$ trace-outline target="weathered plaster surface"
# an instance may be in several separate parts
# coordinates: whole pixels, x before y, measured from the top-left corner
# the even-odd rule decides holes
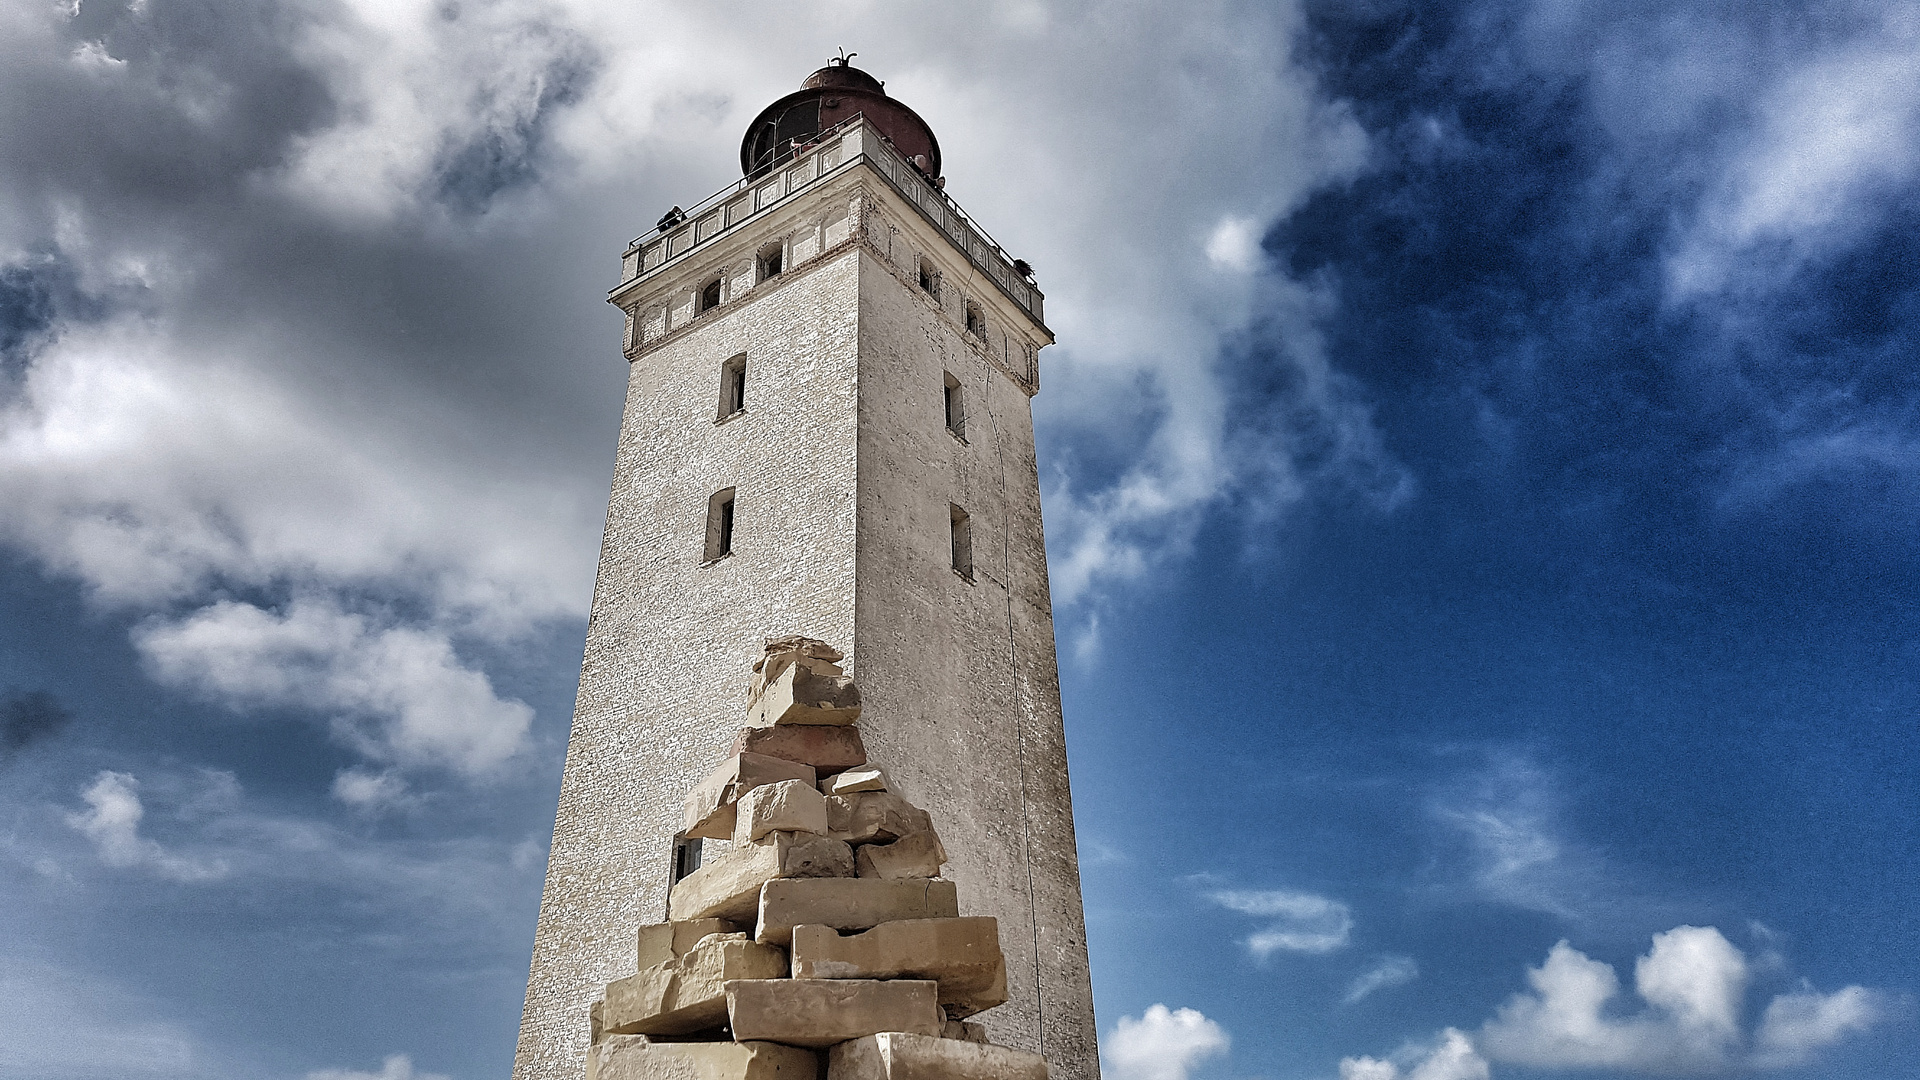
[[[645,345],[636,344],[610,509],[514,1074],[516,1080],[578,1080],[585,1063],[588,1006],[605,982],[634,972],[632,928],[663,919],[681,796],[721,758],[742,720],[746,675],[763,639],[798,632],[845,647],[867,705],[860,724],[870,753],[909,800],[931,811],[950,855],[964,913],[998,917],[1013,999],[980,1017],[996,1042],[1046,1053],[1060,1080],[1091,1080],[1098,1072],[1029,404],[1033,349],[1050,338],[969,269],[930,225],[861,166],[632,301]],[[727,486],[737,487],[735,554],[703,567],[707,498]],[[716,424],[721,366],[740,352],[748,355],[748,412]],[[950,569],[949,504],[961,505],[974,520],[974,580]],[[946,431],[941,390],[947,372],[962,382],[969,410],[964,441]],[[753,253],[778,240],[794,254],[786,275],[753,285]],[[685,299],[717,273],[728,282],[721,307],[695,316]],[[944,268],[937,300],[916,287],[923,254]],[[989,315],[984,341],[962,325],[969,298]]]

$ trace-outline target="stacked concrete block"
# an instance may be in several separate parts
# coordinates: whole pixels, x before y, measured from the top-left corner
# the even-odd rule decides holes
[[[800,637],[789,637],[770,642],[762,659],[756,664],[749,694],[748,723],[756,727],[789,725],[800,726],[842,726],[854,724],[861,710],[859,689],[838,664],[843,655],[824,643]]]
[[[796,779],[813,785],[818,775],[813,766],[764,753],[742,752],[730,756],[689,793],[684,802],[684,835],[690,838],[731,839],[739,799],[758,787]]]
[[[677,882],[670,891],[667,922],[638,930],[639,973],[609,984],[590,1016],[589,1080],[1046,1080],[1046,1061],[1037,1055],[988,1044],[981,1026],[963,1019],[1007,1001],[1006,967],[994,918],[960,917],[956,888],[939,876],[947,857],[929,814],[891,790],[885,770],[867,762],[855,724],[860,692],[839,666],[840,653],[820,641],[790,636],[769,643],[749,686],[748,721],[730,756],[686,799],[685,838],[729,839],[731,847]]]

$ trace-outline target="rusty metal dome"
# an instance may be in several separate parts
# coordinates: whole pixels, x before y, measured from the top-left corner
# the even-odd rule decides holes
[[[939,146],[929,126],[912,109],[886,95],[882,82],[838,57],[806,78],[800,90],[779,99],[762,111],[748,128],[741,147],[741,166],[748,177],[764,172],[792,155],[794,144],[808,142],[814,136],[860,113],[887,138],[902,155],[917,162],[931,178],[942,174]]]

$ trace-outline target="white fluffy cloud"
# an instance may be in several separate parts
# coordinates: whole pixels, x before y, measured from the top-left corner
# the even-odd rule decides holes
[[[1638,1009],[1622,1009],[1622,986],[1612,966],[1592,959],[1563,941],[1552,947],[1544,963],[1526,973],[1532,991],[1512,996],[1472,1038],[1449,1027],[1432,1047],[1404,1050],[1388,1059],[1353,1057],[1340,1062],[1342,1080],[1487,1080],[1490,1061],[1546,1069],[1603,1069],[1652,1074],[1713,1074],[1732,1068],[1769,1068],[1803,1063],[1813,1051],[1869,1028],[1885,1011],[1880,994],[1855,985],[1824,995],[1808,987],[1772,998],[1751,1035],[1743,1029],[1742,1018],[1753,971],[1745,955],[1713,927],[1682,926],[1654,935],[1651,948],[1634,966]]]
[[[1763,1014],[1754,1038],[1759,1062],[1771,1066],[1788,1066],[1802,1063],[1814,1051],[1852,1034],[1867,1031],[1882,1015],[1884,1010],[1878,994],[1859,986],[1850,986],[1831,994],[1821,994],[1809,987],[1775,997]]]
[[[1256,957],[1265,958],[1278,950],[1319,954],[1337,951],[1348,943],[1353,922],[1350,908],[1344,903],[1314,894],[1282,890],[1224,890],[1209,894],[1212,900],[1234,911],[1274,920],[1247,938],[1246,946]]]
[[[533,711],[521,702],[497,698],[485,673],[462,665],[444,634],[410,627],[379,625],[367,616],[344,612],[323,601],[301,600],[279,613],[232,601],[217,602],[180,621],[153,621],[136,631],[135,642],[156,678],[238,706],[300,707],[333,714],[336,734],[367,756],[406,767],[446,767],[471,776],[485,776],[523,750]],[[398,794],[376,782],[351,780],[335,789],[348,801],[366,802],[377,794]]]
[[[1470,1038],[1456,1029],[1446,1028],[1432,1045],[1408,1047],[1387,1059],[1377,1059],[1365,1056],[1346,1058],[1339,1063],[1340,1080],[1490,1080],[1490,1066],[1476,1051]]]
[[[109,603],[138,606],[190,599],[217,585],[269,586],[290,580],[344,585],[397,583],[480,626],[514,629],[570,609],[584,594],[592,566],[567,544],[569,530],[592,526],[592,515],[554,515],[552,494],[536,476],[479,472],[435,444],[446,432],[393,430],[374,417],[283,384],[238,342],[220,352],[189,356],[164,325],[131,318],[69,331],[35,357],[18,392],[0,408],[0,497],[9,507],[0,535],[88,585]]]
[[[449,1080],[444,1075],[432,1073],[416,1072],[408,1055],[391,1055],[386,1058],[379,1073],[338,1068],[323,1069],[309,1072],[305,1080]]]
[[[1205,246],[1206,255],[1216,268],[1243,273],[1251,273],[1258,269],[1262,255],[1260,242],[1266,223],[1252,218],[1229,216],[1221,219],[1211,233]]]
[[[324,74],[344,108],[342,122],[300,139],[280,180],[303,199],[352,215],[381,219],[420,208],[438,196],[461,202],[461,172],[527,159],[547,114],[576,97],[594,71],[596,56],[565,5],[536,0],[509,0],[457,6],[357,0],[342,5],[336,19],[313,24],[299,51]]]
[[[223,860],[215,859],[202,860],[179,856],[139,832],[145,809],[139,794],[139,780],[129,774],[103,769],[80,794],[89,809],[67,815],[68,824],[86,836],[93,843],[101,861],[115,868],[145,868],[164,878],[184,882],[205,882],[225,876],[229,870]]]
[[[1105,1073],[1114,1080],[1185,1080],[1198,1063],[1228,1051],[1231,1041],[1225,1030],[1196,1010],[1185,1008],[1170,1010],[1163,1004],[1153,1004],[1138,1019],[1123,1016],[1102,1041],[1101,1052]]]

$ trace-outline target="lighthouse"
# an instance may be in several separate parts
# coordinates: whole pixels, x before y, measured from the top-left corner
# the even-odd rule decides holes
[[[629,377],[606,526],[513,1075],[516,1080],[579,1080],[589,1045],[588,1008],[609,982],[635,974],[634,927],[663,922],[672,885],[724,851],[727,840],[687,835],[684,800],[749,728],[749,675],[770,641],[796,636],[834,643],[859,690],[865,754],[885,764],[891,790],[932,815],[951,860],[944,869],[966,911],[998,920],[1008,1000],[975,1017],[995,1043],[1044,1055],[1059,1080],[1099,1075],[1030,403],[1040,387],[1039,351],[1053,341],[1033,274],[962,210],[945,187],[940,146],[930,126],[867,73],[837,59],[762,111],[741,140],[742,178],[688,209],[676,208],[624,250],[621,279],[608,298],[623,312]]]

